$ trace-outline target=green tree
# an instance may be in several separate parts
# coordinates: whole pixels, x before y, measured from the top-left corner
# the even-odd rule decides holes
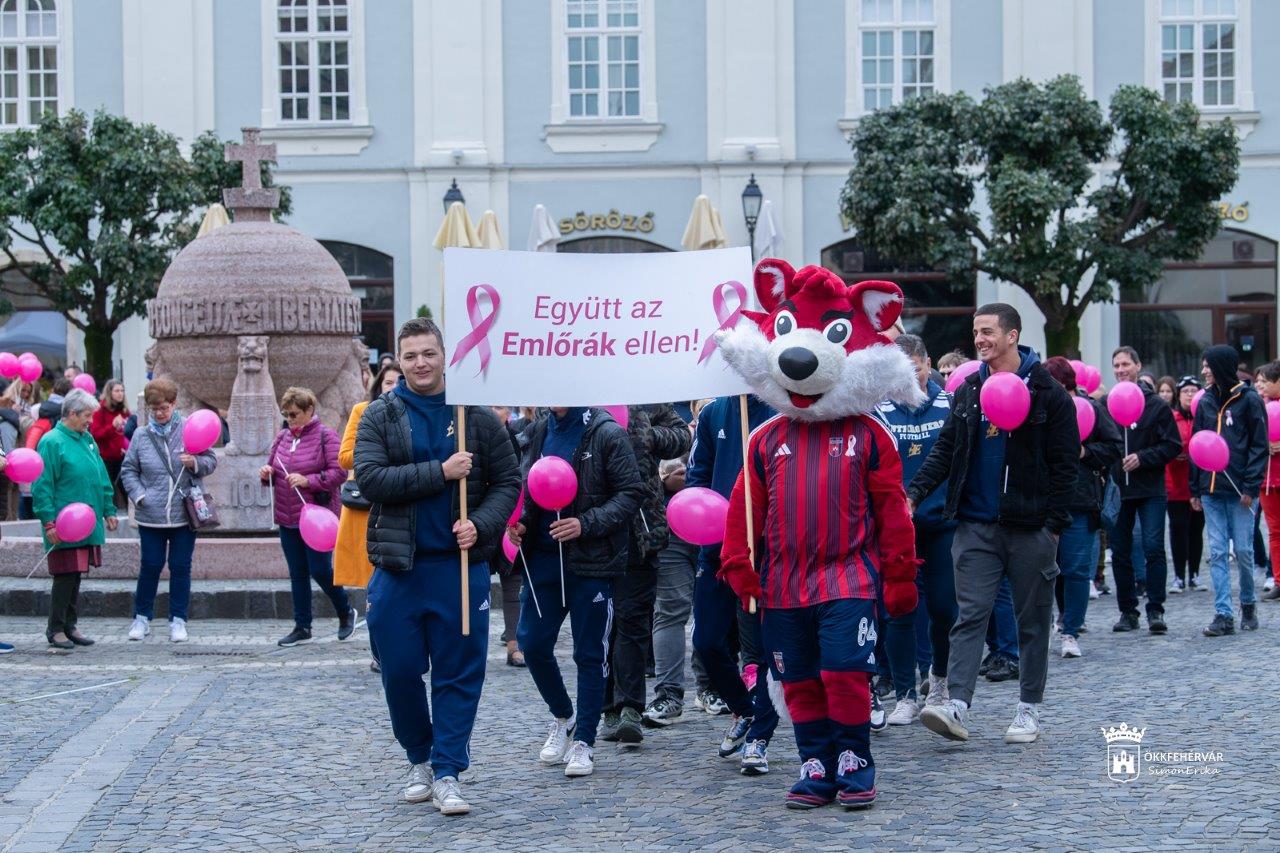
[[[14,130],[0,136],[0,251],[35,291],[85,334],[86,370],[101,380],[112,373],[114,333],[125,320],[143,313],[173,255],[195,236],[199,216],[210,203],[221,200],[221,187],[240,185],[240,164],[222,162],[221,145],[210,132],[194,141],[190,160],[183,155],[177,137],[151,126],[99,111],[91,118],[74,109],[61,117],[48,114],[37,127]],[[36,263],[20,263],[15,253],[20,243],[34,248],[41,257]],[[270,185],[269,168],[264,164],[264,185]]]
[[[212,130],[199,134],[192,142],[190,159],[195,169],[195,175],[202,204],[207,205],[222,201],[222,189],[232,187],[239,187],[242,183],[242,167],[239,161],[226,162],[224,152],[228,141],[219,140]],[[278,221],[292,213],[291,188],[287,186],[280,186],[280,202],[275,215]],[[267,188],[275,186],[274,179],[270,165],[264,162],[261,167],[262,186]]]
[[[1193,260],[1221,226],[1216,201],[1235,185],[1239,161],[1238,144],[1231,123],[1203,124],[1192,104],[1167,105],[1155,91],[1137,86],[1120,86],[1111,100],[1108,115],[1085,94],[1075,76],[1062,76],[1041,85],[1022,79],[987,89],[980,103],[961,93],[912,99],[864,117],[853,135],[854,164],[841,196],[840,205],[862,244],[899,262],[925,264],[959,275],[979,271],[1016,285],[1030,295],[1045,316],[1048,353],[1079,356],[1079,320],[1090,303],[1112,301],[1118,287],[1143,287],[1159,279],[1164,260]]]

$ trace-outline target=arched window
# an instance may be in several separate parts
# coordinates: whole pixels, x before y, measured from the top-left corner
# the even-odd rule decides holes
[[[586,237],[562,241],[557,244],[557,251],[567,253],[638,253],[667,252],[672,250],[659,244],[636,238],[607,236]]]
[[[902,321],[905,330],[922,338],[931,357],[935,359],[954,349],[972,353],[972,317],[976,302],[976,279],[972,276],[962,279],[951,278],[945,272],[924,268],[911,267],[881,256],[860,246],[855,238],[827,246],[821,253],[822,266],[840,275],[849,284],[875,279],[892,281],[902,288],[905,299]]]
[[[1238,229],[1223,229],[1207,244],[1199,259],[1191,262],[1166,262],[1162,278],[1148,287],[1122,289],[1120,313],[1121,343],[1136,347],[1144,364],[1156,375],[1198,374],[1202,349],[1214,343],[1232,344],[1248,366],[1254,367],[1276,358],[1277,242]]]
[[[371,358],[375,360],[382,352],[394,352],[394,260],[391,256],[363,246],[337,241],[320,240],[321,244],[331,253],[349,279],[353,294],[361,299],[362,311],[362,337],[371,350]]]
[[[45,112],[58,113],[59,26],[56,0],[0,0],[0,129],[38,124]]]

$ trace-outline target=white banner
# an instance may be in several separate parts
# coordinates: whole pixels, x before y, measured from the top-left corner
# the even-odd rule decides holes
[[[450,248],[444,249],[445,341],[447,364],[447,399],[450,404],[565,406],[660,403],[747,393],[746,383],[724,363],[713,336],[718,329],[734,328],[748,304],[752,269],[748,248],[688,252],[628,254],[559,254]]]

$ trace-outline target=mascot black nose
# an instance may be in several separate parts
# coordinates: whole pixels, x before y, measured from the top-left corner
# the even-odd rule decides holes
[[[801,381],[809,377],[817,370],[819,363],[817,356],[811,350],[801,347],[790,347],[781,353],[778,360],[779,366],[783,373],[792,380]]]

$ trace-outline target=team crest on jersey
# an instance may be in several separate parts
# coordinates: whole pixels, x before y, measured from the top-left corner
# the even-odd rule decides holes
[[[989,423],[986,433],[986,438],[997,438],[1001,430],[994,423]]]
[[[783,674],[785,670],[783,654],[781,651],[774,651],[773,656],[775,668],[779,674]]]
[[[914,457],[920,455],[922,451],[922,443],[911,443],[908,448],[908,457]]]
[[[844,439],[840,437],[834,437],[829,439],[829,457],[834,458],[839,458],[842,454],[844,442]]]

